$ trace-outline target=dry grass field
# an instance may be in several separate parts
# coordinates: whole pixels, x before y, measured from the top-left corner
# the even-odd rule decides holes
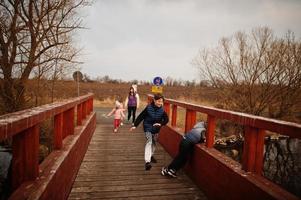
[[[76,81],[56,81],[54,87],[51,82],[40,80],[39,83],[33,80],[29,82],[29,86],[27,91],[27,95],[31,100],[29,101],[30,107],[33,105],[37,106],[51,102],[52,100],[56,101],[72,97],[76,97],[78,94],[78,87]],[[94,106],[99,107],[113,107],[116,99],[124,101],[129,91],[131,84],[129,83],[110,83],[88,82],[81,82],[79,85],[79,95],[83,95],[89,93],[94,93]],[[192,86],[188,87],[180,86],[163,86],[163,95],[167,98],[174,99],[191,103],[220,108],[224,106],[218,101],[218,92],[216,89],[209,87]],[[151,85],[138,85],[138,91],[141,101],[140,109],[146,106],[147,94],[151,94]],[[178,107],[178,118],[177,123],[179,127],[183,127],[185,119],[185,110]],[[221,132],[226,132],[230,135],[235,134],[235,125],[231,125],[227,122],[218,122],[218,127],[222,124],[227,124],[227,130]],[[206,115],[199,113],[197,115],[197,120],[206,120]],[[218,136],[221,131],[217,131]],[[54,88],[53,92],[52,92],[51,88]],[[225,129],[222,126],[221,129]]]
[[[120,83],[121,84],[101,83],[96,82],[88,83],[83,83],[85,82],[79,84],[79,94],[83,95],[90,92],[95,94],[95,106],[111,106],[116,98],[124,100],[129,92],[130,84]],[[163,86],[163,95],[167,98],[175,99],[203,105],[216,106],[216,99],[218,98],[214,89],[206,87],[188,87],[180,86],[176,87],[170,86]],[[51,101],[52,92],[51,91],[52,86],[51,82],[47,81],[40,81],[39,85],[36,81],[31,81],[28,88],[27,92],[27,96],[33,101],[37,96],[39,99],[39,105],[46,103]],[[77,96],[78,91],[76,82],[72,81],[56,81],[54,87],[53,94],[54,100],[59,100]],[[147,97],[147,94],[151,94],[151,85],[138,85],[138,92],[142,101],[146,101]]]

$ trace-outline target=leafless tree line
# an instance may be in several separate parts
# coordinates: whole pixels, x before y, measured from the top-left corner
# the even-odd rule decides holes
[[[68,63],[74,63],[78,51],[73,47],[71,34],[77,29],[81,27],[82,20],[78,15],[78,9],[88,4],[83,0],[0,0],[0,71],[0,97],[6,112],[12,112],[24,108],[26,103],[26,84],[29,78],[35,78],[40,79],[41,77],[56,80],[64,70],[68,67]]]
[[[191,80],[193,81],[188,80],[176,79],[169,76],[165,77],[167,78],[163,78],[163,85],[166,86],[176,86],[174,87],[181,86],[191,87],[204,86],[209,86],[209,83],[206,81],[197,82],[196,80]],[[95,79],[95,81],[102,83],[111,83],[115,84],[124,83],[133,83],[141,85],[149,85],[153,84],[152,81],[152,80],[147,81],[145,80],[133,80],[127,81],[120,79],[114,79],[110,77],[107,75],[104,76],[100,76]],[[84,77],[83,81],[89,82],[93,82],[94,80],[89,77],[90,76],[84,75]]]
[[[193,60],[193,64],[198,67],[202,80],[210,80],[210,84],[219,89],[221,102],[224,102],[226,108],[258,115],[266,115],[276,118],[282,118],[291,114],[298,104],[300,105],[301,83],[301,41],[296,39],[292,31],[288,31],[284,38],[279,38],[275,37],[272,30],[266,27],[260,27],[255,29],[249,34],[242,32],[237,32],[234,36],[226,38],[222,38],[216,48],[202,50]]]

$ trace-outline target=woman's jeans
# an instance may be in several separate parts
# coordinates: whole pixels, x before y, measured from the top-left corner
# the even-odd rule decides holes
[[[130,120],[132,114],[133,118],[132,119],[132,123],[134,123],[136,116],[136,111],[137,107],[135,106],[136,107],[132,106],[128,106],[128,120]]]

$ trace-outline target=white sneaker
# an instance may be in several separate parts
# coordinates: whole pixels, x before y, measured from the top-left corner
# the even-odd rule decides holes
[[[177,177],[176,172],[175,170],[171,169],[170,169],[167,171],[168,175],[169,175],[174,178],[176,178]]]
[[[168,174],[168,169],[165,167],[164,166],[161,170],[161,175],[164,176]]]
[[[120,125],[121,126],[125,125],[121,122]]]

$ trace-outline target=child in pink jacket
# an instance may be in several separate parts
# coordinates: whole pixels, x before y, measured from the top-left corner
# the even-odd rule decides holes
[[[116,133],[117,132],[122,120],[125,116],[124,112],[124,108],[123,108],[121,103],[118,101],[116,101],[115,104],[115,106],[109,114],[106,115],[109,116],[114,115],[114,133]]]

